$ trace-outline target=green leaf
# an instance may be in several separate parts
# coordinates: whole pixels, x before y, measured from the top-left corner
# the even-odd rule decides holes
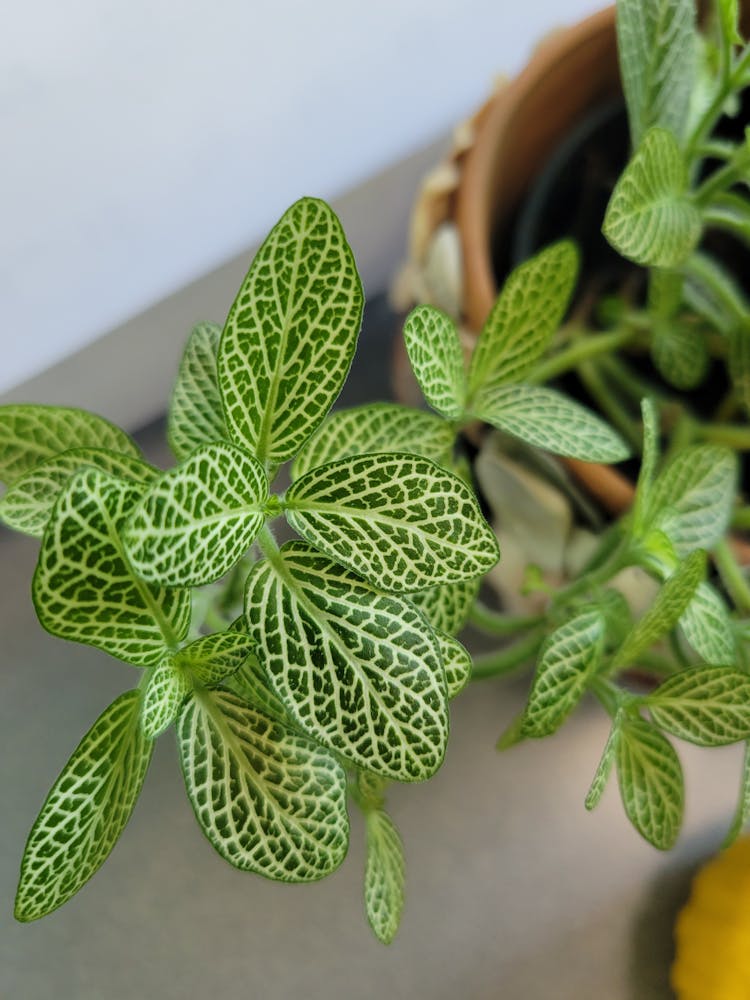
[[[496,538],[481,513],[472,490],[457,477],[428,460],[404,454],[383,454],[348,458],[312,470],[291,486],[285,497],[287,519],[298,533],[331,557],[386,591],[407,592],[478,577],[490,569],[500,557]]]
[[[224,575],[236,564],[252,543],[265,519],[265,506],[268,500],[268,482],[263,468],[256,459],[230,443],[216,443],[199,448],[177,468],[166,473],[150,488],[132,514],[125,532],[124,539],[133,568],[146,580],[157,581],[168,586],[206,584]]]
[[[650,493],[643,519],[653,528],[663,531],[672,542],[678,555],[685,555],[697,548],[711,549],[726,533],[730,520],[737,487],[738,466],[735,454],[727,447],[709,444],[701,444],[683,448],[658,476]]]
[[[739,328],[732,330],[729,339],[729,370],[734,390],[746,413],[750,413],[750,331],[746,324]]]
[[[407,317],[404,326],[404,340],[413,372],[429,405],[449,420],[459,420],[463,414],[467,390],[463,354],[456,325],[450,317],[433,306],[421,305],[412,310]]]
[[[616,752],[622,720],[622,715],[618,713],[615,718],[591,784],[585,799],[585,808],[591,812],[598,804],[601,799],[615,761]]]
[[[30,833],[24,854],[15,905],[16,920],[30,921],[43,917],[65,903],[90,879],[106,860],[128,821],[141,789],[154,746],[142,733],[138,724],[140,694],[134,690],[121,695],[102,714],[80,743],[53,786]]]
[[[170,403],[167,432],[170,446],[178,461],[185,459],[199,446],[228,438],[218,381],[217,355],[222,328],[214,324],[200,323],[193,329],[187,342],[180,364]]]
[[[745,746],[739,801],[729,829],[722,845],[723,849],[729,848],[750,821],[750,741],[746,741]]]
[[[682,264],[693,251],[701,235],[701,214],[689,199],[687,168],[676,140],[672,134],[662,129],[653,128],[646,135],[615,186],[605,216],[603,233],[612,246],[623,256],[641,265],[668,268]]]
[[[368,921],[379,942],[390,945],[398,930],[404,903],[405,864],[401,839],[395,826],[387,814],[381,809],[374,809],[366,812],[367,858],[365,876],[365,904]]]
[[[691,390],[702,382],[706,374],[710,360],[707,344],[702,331],[693,325],[675,320],[668,322],[658,322],[654,324],[651,345],[651,357],[656,368],[667,383],[681,390]]]
[[[457,634],[467,621],[472,607],[476,599],[481,581],[478,577],[471,580],[436,587],[410,594],[409,599],[425,616],[434,629],[453,635]]]
[[[736,644],[732,621],[725,603],[716,590],[707,583],[701,583],[680,619],[679,624],[688,642],[695,652],[707,663],[733,663],[736,655]]]
[[[432,414],[392,403],[377,403],[336,412],[328,417],[295,460],[292,467],[292,478],[297,479],[315,467],[351,456],[384,452],[409,452],[442,464],[450,459],[454,436],[450,426],[446,421]]]
[[[141,453],[130,437],[105,419],[82,410],[61,407],[26,404],[13,404],[0,407],[0,481],[10,485],[41,462],[61,452],[74,448],[100,448],[140,458]]]
[[[586,689],[587,682],[599,665],[604,646],[605,622],[599,611],[588,611],[576,616],[554,631],[547,639],[542,647],[522,725],[522,734],[526,737],[538,738],[547,736],[556,731],[579,702]]]
[[[682,771],[678,757],[672,746],[656,728],[642,719],[625,719],[622,723],[615,749],[617,770],[621,796],[626,814],[635,828],[647,841],[660,850],[669,850],[674,846],[681,826],[684,806],[684,789]]]
[[[725,267],[706,254],[695,252],[686,262],[683,269],[685,279],[683,293],[686,304],[699,316],[705,319],[710,326],[723,333],[729,335],[736,327],[745,325],[750,309],[750,305],[742,290]]]
[[[299,728],[284,705],[274,691],[256,655],[252,652],[234,673],[227,677],[224,686],[237,695],[246,703],[264,715],[283,724],[291,729]]]
[[[141,723],[144,734],[148,739],[153,740],[163,733],[175,720],[179,714],[183,702],[193,689],[189,675],[176,664],[172,657],[167,657],[163,662],[155,667],[150,674],[145,691],[141,716]]]
[[[501,430],[535,446],[554,453],[593,462],[618,462],[628,457],[629,451],[623,440],[605,423],[588,410],[553,389],[527,385],[506,385],[481,389],[472,405],[473,415]]]
[[[696,70],[695,0],[618,0],[616,24],[620,69],[626,101],[633,145],[638,146],[644,133],[651,125],[660,125],[683,138]]]
[[[188,671],[202,684],[208,686],[216,685],[237,671],[249,656],[254,646],[253,642],[248,635],[234,631],[224,631],[201,637],[181,649],[174,657],[174,665]]]
[[[452,700],[465,688],[471,677],[472,667],[472,659],[470,654],[460,642],[446,633],[435,630],[435,634],[439,647],[445,673],[448,699]]]
[[[166,651],[184,637],[189,627],[191,605],[189,591],[151,586],[135,576],[125,554],[120,534],[131,511],[143,494],[145,486],[117,479],[102,471],[87,469],[76,473],[60,496],[42,541],[32,587],[33,598],[39,620],[45,629],[62,638],[95,646],[116,657],[139,666],[157,665],[162,660]]]
[[[201,828],[218,853],[233,866],[285,882],[306,882],[320,879],[337,868],[345,856],[348,844],[349,826],[346,810],[346,779],[343,771],[332,755],[308,739],[257,712],[228,691],[215,690],[198,692],[185,704],[177,724],[181,763],[187,792]]]
[[[307,733],[359,766],[386,777],[404,781],[424,780],[436,771],[443,759],[448,733],[448,720],[445,675],[438,647],[432,631],[415,608],[405,600],[379,592],[301,541],[286,544],[274,558],[255,565],[248,578],[246,596],[247,630],[257,644],[258,655],[275,690],[294,719]]]
[[[705,574],[706,562],[706,553],[702,550],[696,550],[686,557],[669,577],[659,591],[653,604],[643,617],[636,623],[615,656],[612,665],[613,670],[633,662],[654,643],[674,628],[693,597]]]
[[[470,397],[474,397],[479,389],[520,382],[544,353],[563,318],[576,282],[578,267],[578,255],[575,245],[567,240],[548,247],[515,269],[508,278],[485,323],[471,359],[468,378]]]
[[[721,33],[726,46],[730,48],[735,45],[741,45],[743,41],[739,26],[740,21],[739,0],[717,0],[716,6]]]
[[[710,228],[717,228],[727,231],[745,243],[750,243],[750,205],[746,198],[730,191],[717,193],[712,200],[703,210],[703,217],[705,225]]]
[[[337,217],[323,201],[305,197],[291,207],[272,230],[254,260],[228,316],[220,344],[218,359],[219,382],[231,438],[265,462],[279,463],[295,455],[327,414],[345,381],[355,349],[363,307],[363,293],[353,256]]]
[[[85,467],[93,467],[122,478],[141,483],[148,482],[158,475],[158,470],[137,458],[96,448],[75,448],[58,454],[41,462],[18,479],[14,483],[0,499],[0,519],[10,528],[41,538],[60,494],[74,473]]]
[[[651,399],[642,399],[641,404],[643,427],[643,449],[633,508],[633,525],[636,532],[643,530],[644,513],[651,493],[655,469],[659,455],[659,438],[660,426],[658,414],[655,404]]]
[[[747,739],[750,735],[750,676],[730,667],[702,666],[680,672],[670,677],[644,700],[656,725],[675,736],[701,746],[721,746]]]

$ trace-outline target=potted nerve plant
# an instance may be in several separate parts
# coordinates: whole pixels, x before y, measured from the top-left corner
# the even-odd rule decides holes
[[[258,251],[222,329],[203,323],[190,334],[171,399],[167,433],[177,464],[165,472],[149,466],[130,437],[101,418],[73,409],[27,405],[0,408],[0,515],[6,524],[41,539],[31,593],[41,625],[57,637],[93,645],[133,665],[136,680],[92,725],[55,783],[27,840],[16,900],[17,919],[36,920],[63,904],[100,868],[126,824],[147,772],[155,740],[174,725],[186,789],[200,827],[221,856],[240,869],[289,883],[318,880],[337,868],[348,850],[348,806],[363,810],[367,840],[364,903],[374,934],[387,943],[397,931],[404,893],[403,845],[385,806],[389,783],[425,781],[441,766],[447,744],[449,703],[469,681],[535,663],[526,708],[502,739],[502,746],[555,733],[587,693],[596,697],[612,726],[585,803],[593,808],[615,766],[626,815],[641,835],[663,850],[675,843],[682,817],[683,781],[672,735],[709,746],[750,738],[750,678],[747,671],[748,586],[734,553],[730,525],[743,521],[736,448],[745,446],[741,422],[706,420],[662,395],[643,394],[639,422],[619,429],[549,381],[616,348],[647,350],[652,327],[683,347],[677,356],[728,355],[734,380],[725,411],[744,404],[742,326],[721,324],[742,295],[725,272],[698,257],[713,279],[698,285],[693,264],[708,209],[724,191],[716,178],[744,162],[745,143],[722,142],[722,165],[705,180],[692,166],[685,137],[652,122],[647,111],[639,145],[612,197],[605,228],[620,251],[649,267],[649,298],[608,290],[605,315],[616,316],[614,330],[562,322],[578,282],[579,252],[570,240],[555,241],[510,273],[466,363],[455,321],[433,306],[421,305],[406,318],[405,339],[414,374],[433,412],[385,403],[329,413],[350,368],[361,318],[362,288],[339,220],[323,202],[305,197],[287,211]],[[574,577],[554,588],[530,572],[526,583],[542,593],[531,614],[509,615],[478,600],[479,586],[498,561],[498,540],[481,513],[467,458],[477,420],[491,425],[530,455],[559,455],[576,462],[633,463],[637,473],[632,510],[595,537]],[[712,43],[725,86],[744,72],[731,5],[723,4]],[[633,566],[653,580],[654,599],[636,615],[615,583]],[[502,640],[499,650],[472,658],[456,637],[468,619]],[[718,154],[719,147],[702,134],[692,155]],[[732,833],[743,825],[749,798],[743,795]],[[693,288],[730,289],[719,301]],[[634,671],[649,673],[650,685],[634,685]],[[282,542],[280,526],[297,536]],[[641,390],[643,375],[627,372]]]

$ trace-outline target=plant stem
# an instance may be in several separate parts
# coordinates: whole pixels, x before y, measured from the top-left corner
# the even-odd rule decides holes
[[[517,616],[507,615],[494,611],[479,601],[476,601],[470,611],[469,623],[487,634],[502,636],[522,631],[542,623],[544,619],[542,615],[528,616]]]
[[[595,357],[612,353],[631,340],[637,332],[631,328],[598,335],[580,335],[570,347],[540,362],[527,377],[526,381],[532,384],[544,383],[576,367],[582,362]]]
[[[474,658],[471,680],[480,680],[505,675],[522,666],[534,658],[542,642],[543,637],[540,631],[535,631],[512,645],[495,652],[481,655]]]
[[[630,545],[625,537],[603,563],[586,573],[558,592],[552,599],[552,603],[558,606],[580,595],[593,588],[604,584],[629,564],[630,560]]]
[[[578,367],[578,373],[585,387],[603,413],[625,438],[636,452],[640,449],[640,434],[631,418],[627,413],[619,400],[602,378],[599,369],[590,361],[584,361]]]
[[[713,553],[718,570],[723,583],[731,598],[739,611],[746,612],[750,611],[750,586],[741,568],[732,553],[725,537],[715,546]]]
[[[750,528],[750,506],[744,506],[736,509],[732,517],[731,526],[736,529],[745,529]]]
[[[590,680],[588,685],[593,694],[595,694],[609,715],[614,719],[622,703],[622,692],[614,683],[601,676],[596,676]]]
[[[746,426],[735,424],[707,423],[696,423],[695,428],[696,437],[717,444],[722,444],[735,450],[740,451],[750,450],[750,426]]]

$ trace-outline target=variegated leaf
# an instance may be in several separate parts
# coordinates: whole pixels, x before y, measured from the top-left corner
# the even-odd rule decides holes
[[[612,246],[623,256],[641,265],[668,268],[680,266],[687,259],[697,244],[702,230],[701,214],[688,197],[688,174],[684,159],[674,136],[663,129],[653,127],[646,135],[614,188],[605,216],[603,233]]]
[[[218,381],[217,355],[221,332],[221,327],[210,323],[200,323],[193,329],[187,342],[180,364],[170,403],[167,432],[170,446],[178,461],[185,459],[199,446],[228,438]]]
[[[482,389],[472,403],[473,415],[497,428],[530,444],[553,453],[594,462],[618,462],[628,457],[629,449],[617,433],[587,409],[554,390],[543,387],[524,385],[501,385]]]
[[[642,531],[645,514],[653,483],[655,471],[659,456],[659,441],[660,425],[658,413],[654,402],[650,399],[642,399],[641,404],[643,427],[643,447],[634,503],[633,504],[633,525],[636,532]]]
[[[724,600],[714,588],[704,582],[699,585],[694,595],[680,619],[679,624],[690,646],[705,662],[713,664],[734,663],[736,654],[736,643],[732,621]]]
[[[599,664],[604,647],[605,623],[600,611],[596,610],[577,615],[554,631],[547,639],[541,651],[521,729],[523,737],[543,737],[555,732],[579,702],[586,689],[587,682]]]
[[[660,125],[682,138],[687,120],[696,69],[695,38],[695,3],[691,0],[620,0],[617,4],[617,36],[621,75],[627,106],[633,145],[637,147],[646,129],[653,125]]]
[[[220,855],[235,867],[285,882],[306,882],[320,879],[337,868],[345,856],[348,845],[349,826],[346,810],[346,778],[343,770],[329,752],[251,708],[229,691],[199,691],[185,704],[178,722],[179,751],[187,792],[201,828]]]
[[[651,526],[664,532],[670,539],[679,555],[684,555],[697,548],[711,549],[724,535],[729,523],[737,487],[738,465],[736,455],[728,448],[710,444],[702,444],[683,448],[657,478],[649,497],[644,517]]]
[[[667,383],[681,390],[691,390],[702,382],[708,369],[710,358],[705,338],[701,329],[676,319],[674,320],[654,323],[651,347],[651,355],[654,365]]]
[[[591,784],[585,799],[585,808],[589,811],[594,810],[600,801],[615,762],[616,751],[622,720],[622,713],[618,713],[615,718]]]
[[[404,903],[405,864],[401,838],[390,817],[381,809],[371,809],[366,814],[367,858],[365,876],[365,904],[368,921],[379,942],[390,945],[398,930]]]
[[[125,479],[141,483],[149,482],[159,474],[158,470],[132,455],[121,454],[97,448],[76,448],[62,452],[43,461],[19,478],[14,483],[0,499],[0,519],[9,527],[36,537],[41,537],[61,492],[74,473],[83,468],[92,467]]]
[[[172,657],[167,657],[164,661],[155,667],[150,674],[144,694],[141,716],[142,729],[147,738],[153,740],[160,735],[176,720],[183,702],[193,689],[189,675],[175,663]]]
[[[451,635],[457,634],[466,623],[478,593],[481,581],[478,577],[474,579],[436,587],[410,594],[409,599],[422,613],[435,629]]]
[[[750,676],[729,666],[703,666],[679,672],[668,678],[645,700],[655,724],[673,735],[701,746],[722,746],[750,738]]]
[[[120,480],[100,470],[87,469],[75,474],[59,498],[42,540],[32,591],[39,620],[45,629],[62,638],[95,646],[125,661],[142,666],[156,665],[188,632],[191,608],[189,591],[179,589],[167,589],[148,584],[135,576],[125,554],[120,534],[134,506],[143,495],[146,486]]]
[[[454,320],[433,306],[421,304],[410,312],[404,324],[404,339],[411,366],[428,404],[449,420],[459,420],[463,414],[467,388],[462,349]]]
[[[616,654],[612,664],[613,669],[635,662],[640,654],[647,650],[653,643],[667,634],[675,627],[692,599],[705,575],[706,563],[706,553],[702,550],[696,550],[686,557],[668,578],[659,591],[651,607],[635,625]]]
[[[30,833],[24,854],[15,905],[15,917],[21,921],[31,921],[46,915],[65,903],[90,879],[106,860],[128,821],[141,789],[154,747],[138,726],[140,699],[138,690],[120,695],[102,714],[80,743],[53,786]]]
[[[465,688],[471,678],[472,666],[472,659],[470,654],[460,642],[450,635],[436,629],[435,634],[439,647],[445,673],[448,699],[452,700]]]
[[[301,541],[286,544],[276,556],[255,566],[248,577],[246,596],[247,630],[257,644],[258,655],[276,691],[293,717],[309,734],[359,766],[395,780],[418,781],[433,775],[442,762],[448,734],[446,682],[438,646],[430,628],[410,603],[378,591]]]
[[[181,649],[174,657],[175,665],[186,670],[202,684],[208,686],[214,686],[233,674],[241,667],[253,649],[254,644],[248,635],[230,630],[200,637]]]
[[[165,474],[150,488],[131,516],[123,538],[132,564],[142,578],[169,586],[206,584],[224,575],[236,564],[252,543],[265,519],[265,507],[268,500],[268,482],[263,468],[255,458],[230,443],[216,443],[200,447],[181,465]]]
[[[460,479],[428,460],[404,454],[383,454],[348,458],[311,470],[288,489],[285,500],[287,518],[298,533],[331,557],[386,591],[407,592],[478,577],[493,566],[499,557],[497,539],[483,517],[472,491]]]
[[[634,827],[647,841],[660,850],[668,850],[673,847],[681,827],[684,805],[684,784],[681,766],[674,748],[655,727],[641,719],[625,719],[621,725],[615,748],[618,778],[622,800],[627,815]]]
[[[291,729],[299,729],[298,725],[291,717],[287,709],[276,694],[255,653],[251,653],[234,673],[227,677],[223,686],[236,694],[246,703],[264,715],[287,726]],[[242,619],[244,629],[244,615]]]
[[[12,404],[0,407],[0,481],[9,486],[41,462],[61,452],[80,447],[99,448],[140,458],[142,453],[127,434],[103,418],[79,409],[31,404]]]
[[[546,349],[564,317],[576,280],[578,267],[578,253],[573,243],[566,241],[551,245],[515,269],[508,278],[486,321],[471,359],[469,371],[469,392],[473,400],[479,389],[521,382]]]
[[[392,403],[377,403],[332,413],[293,462],[292,478],[297,479],[315,467],[351,456],[384,452],[408,452],[443,464],[450,460],[454,437],[450,425],[444,420],[432,414]]]
[[[363,307],[363,293],[353,256],[337,217],[323,201],[305,197],[291,207],[272,230],[258,252],[229,313],[220,344],[218,359],[219,382],[231,438],[264,461],[277,464],[295,455],[323,419],[337,397],[347,375],[355,349]]]

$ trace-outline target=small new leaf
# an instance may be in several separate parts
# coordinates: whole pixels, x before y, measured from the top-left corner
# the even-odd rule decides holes
[[[659,437],[660,427],[658,414],[654,402],[647,398],[641,401],[641,407],[643,426],[643,449],[633,508],[633,524],[636,531],[642,530],[645,510],[650,496],[656,466],[659,454]]]
[[[656,641],[664,636],[674,628],[690,602],[705,575],[706,563],[706,553],[702,550],[696,550],[684,559],[669,577],[659,591],[655,600],[649,609],[628,634],[613,661],[612,668],[616,669],[633,662]]]
[[[104,863],[128,821],[141,789],[152,754],[153,743],[145,737],[138,724],[140,694],[134,690],[121,695],[102,714],[80,743],[53,786],[30,833],[24,854],[15,905],[15,917],[21,921],[35,920],[55,910],[73,896]]]
[[[82,410],[62,407],[26,404],[14,404],[0,407],[0,481],[10,486],[23,475],[48,458],[73,448],[97,448],[141,458],[139,449],[127,434],[103,418]]]
[[[548,247],[515,269],[508,278],[485,323],[471,359],[468,378],[470,395],[473,400],[479,389],[521,382],[545,351],[564,316],[575,284],[578,268],[578,253],[573,243],[565,240]]]
[[[346,805],[346,775],[331,753],[249,707],[232,693],[218,690],[196,693],[184,706],[178,722],[179,749],[187,793],[202,830],[219,854],[235,867],[281,881],[302,882],[318,880],[337,868],[347,852],[349,827]]]
[[[301,541],[285,544],[278,555],[255,566],[248,577],[246,596],[247,631],[257,644],[257,653],[275,690],[299,726],[316,739],[359,766],[395,780],[412,781],[424,780],[437,770],[444,756],[448,733],[446,682],[439,648],[431,630],[418,611],[407,601],[379,592]]]
[[[156,665],[163,659],[167,650],[185,636],[189,626],[191,608],[189,591],[152,586],[135,576],[125,554],[120,534],[133,508],[143,495],[146,486],[120,480],[100,470],[86,469],[74,475],[60,496],[43,538],[32,586],[32,593],[37,614],[43,627],[58,637],[95,646],[127,662],[142,666]]]
[[[585,799],[585,808],[591,812],[599,803],[614,765],[618,738],[622,721],[622,716],[619,712],[615,718],[591,784]]]
[[[192,686],[189,676],[175,664],[172,658],[168,657],[153,669],[149,677],[144,695],[141,716],[141,723],[144,734],[148,739],[153,740],[163,733],[176,719],[184,700],[191,692]]]
[[[395,826],[387,814],[381,809],[374,809],[366,812],[367,858],[365,876],[365,904],[368,921],[377,938],[384,944],[390,944],[398,930],[404,903],[405,864],[401,839]]]
[[[411,366],[428,404],[449,420],[459,420],[463,415],[467,389],[462,350],[456,326],[451,318],[431,305],[421,305],[410,311],[404,325],[404,339]]]
[[[586,461],[610,463],[624,460],[630,454],[627,445],[607,424],[582,406],[554,390],[542,387],[526,385],[500,385],[482,388],[471,403],[473,415],[497,428],[530,444],[553,453]]]
[[[482,516],[472,490],[456,476],[428,460],[409,455],[387,453],[345,459],[314,469],[295,482],[285,494],[286,517],[298,533],[330,556],[383,590],[403,593],[479,577],[497,562],[499,551],[496,537]]]
[[[222,329],[215,324],[201,323],[192,330],[180,363],[177,379],[172,394],[168,418],[167,434],[170,446],[178,461],[185,459],[199,446],[227,439],[228,435],[218,383],[217,354]]]
[[[228,316],[219,347],[218,361],[219,383],[231,438],[264,461],[277,464],[294,456],[319,425],[337,397],[349,371],[361,322],[363,294],[355,262],[337,217],[323,201],[304,197],[285,213],[259,249]]]
[[[674,748],[656,728],[642,719],[625,719],[621,725],[615,748],[617,770],[621,796],[626,814],[635,828],[647,841],[660,850],[669,850],[674,846],[682,823],[684,803],[684,786],[681,766]]]
[[[471,580],[436,587],[410,594],[409,599],[422,613],[435,629],[451,635],[457,634],[467,621],[478,592],[481,581],[478,577]]]
[[[679,624],[689,644],[702,660],[710,664],[731,663],[735,661],[736,651],[736,641],[732,621],[724,600],[714,588],[706,582],[700,584],[685,611],[680,618]]]
[[[117,453],[97,448],[75,448],[58,454],[45,460],[17,479],[0,499],[0,519],[10,528],[41,538],[60,494],[75,472],[87,467],[96,468],[121,478],[139,483],[149,482],[158,475],[158,470],[131,455]]]
[[[448,634],[435,630],[435,636],[439,646],[446,678],[448,700],[455,698],[464,688],[470,679],[472,670],[472,659],[470,654],[460,642]]]
[[[296,480],[315,467],[352,456],[385,452],[405,452],[421,456],[441,464],[450,459],[454,437],[450,425],[444,420],[432,414],[392,403],[378,403],[335,412],[327,418],[294,461],[292,468],[292,478]]]
[[[598,666],[604,646],[605,626],[603,617],[599,611],[589,611],[576,616],[553,632],[542,647],[522,725],[522,736],[536,738],[548,736],[558,729],[583,696],[588,680]]]
[[[204,686],[214,686],[236,672],[247,659],[254,646],[252,639],[247,635],[237,631],[225,631],[201,637],[186,646],[175,655],[174,662],[176,666],[188,671]]]
[[[651,355],[654,365],[667,383],[681,390],[691,390],[701,383],[706,374],[710,359],[707,345],[702,330],[679,320],[679,318],[669,321],[656,322],[653,327],[653,335],[651,345]]]
[[[750,738],[750,676],[730,667],[701,666],[674,674],[645,699],[655,724],[673,735],[701,746],[722,746]]]
[[[264,508],[268,498],[268,482],[263,468],[256,459],[230,443],[215,443],[198,448],[182,465],[164,474],[148,491],[130,517],[124,539],[132,565],[144,579],[172,586],[202,585],[214,581],[229,571],[248,549],[265,520]]]
[[[641,265],[667,268],[680,266],[689,256],[700,238],[702,225],[700,213],[688,198],[688,174],[682,154],[674,136],[663,129],[653,128],[647,134],[615,186],[605,216],[603,232],[610,244],[623,256]]]

